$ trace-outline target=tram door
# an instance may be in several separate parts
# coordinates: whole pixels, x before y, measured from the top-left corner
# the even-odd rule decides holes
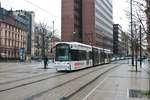
[[[98,49],[93,48],[92,53],[93,53],[92,56],[93,62],[93,66],[96,65],[98,65],[99,61],[99,59],[98,55],[99,57],[98,53]]]
[[[105,60],[105,55],[103,50],[102,49],[100,56],[101,54],[101,63],[104,64],[105,63],[104,58]]]
[[[86,51],[86,64],[89,65],[89,63],[90,57],[88,56],[90,56],[88,51],[87,53]]]

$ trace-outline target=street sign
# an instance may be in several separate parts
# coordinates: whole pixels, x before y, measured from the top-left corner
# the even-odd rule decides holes
[[[25,59],[25,48],[20,48],[19,50],[19,54],[20,60],[22,63]]]

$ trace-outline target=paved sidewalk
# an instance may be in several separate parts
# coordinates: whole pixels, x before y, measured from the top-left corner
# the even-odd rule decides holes
[[[118,68],[117,70],[111,73],[92,90],[84,99],[85,100],[150,100],[146,97],[141,97],[137,96],[136,98],[136,92],[134,91],[143,90],[148,90],[149,86],[149,75],[145,72],[149,70],[148,65],[148,64],[146,61],[140,69],[138,66],[138,72],[135,72],[135,68],[128,64],[124,64],[119,67]],[[130,94],[129,92],[130,90]]]

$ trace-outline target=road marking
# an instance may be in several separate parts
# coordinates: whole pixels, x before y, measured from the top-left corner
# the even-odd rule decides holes
[[[87,94],[82,100],[86,100],[98,87],[103,84],[103,82],[108,78],[106,78],[100,82],[93,90],[92,88],[92,91]]]

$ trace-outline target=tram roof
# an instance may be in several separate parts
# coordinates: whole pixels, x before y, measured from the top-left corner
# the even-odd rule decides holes
[[[72,45],[76,45],[88,47],[92,47],[92,46],[85,44],[77,42],[57,42],[56,45],[59,44],[65,44]]]
[[[71,46],[71,49],[75,49],[84,50],[89,50],[87,51],[92,50],[92,46],[85,44],[77,42],[58,42],[57,44],[56,42],[56,46],[58,44],[67,44]]]
[[[98,47],[85,44],[77,42],[57,42],[56,45],[59,44],[66,44],[74,46],[76,46],[88,48],[92,48],[92,47],[100,50],[104,50],[104,52],[108,53],[112,53],[111,50],[107,49],[105,49]]]
[[[99,47],[93,46],[91,47],[102,50],[104,49]]]
[[[103,50],[107,53],[112,53],[110,49],[105,49]]]

